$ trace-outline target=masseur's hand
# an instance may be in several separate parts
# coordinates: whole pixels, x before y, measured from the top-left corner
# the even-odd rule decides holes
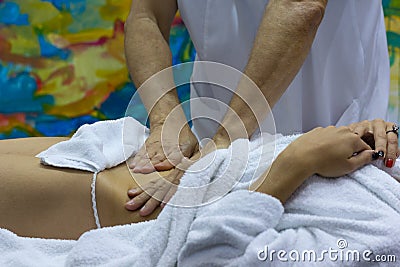
[[[390,168],[394,166],[395,162],[399,155],[398,144],[398,138],[396,134],[392,131],[394,124],[390,122],[386,122],[381,119],[377,119],[372,121],[367,121],[367,120],[349,125],[349,128],[355,133],[362,137],[363,140],[374,150],[379,153],[379,157],[384,160],[386,167]]]
[[[375,159],[374,154],[375,151],[348,127],[337,127],[330,126],[325,128],[317,128],[303,135],[293,142],[288,147],[300,162],[314,174],[315,173],[327,177],[338,177],[352,172],[366,164],[371,162]]]
[[[139,214],[142,216],[150,215],[158,206],[164,207],[166,203],[168,203],[176,191],[181,178],[187,169],[195,162],[205,155],[219,148],[225,148],[229,146],[227,141],[221,139],[214,142],[209,142],[205,147],[198,151],[189,159],[184,158],[166,177],[161,177],[146,184],[139,188],[134,188],[128,191],[128,196],[132,199],[125,204],[126,210],[134,211],[140,208]]]
[[[139,214],[142,216],[146,216],[151,214],[158,206],[164,207],[164,206],[172,197],[176,191],[179,184],[180,180],[184,173],[190,166],[192,162],[200,158],[200,152],[199,151],[188,160],[185,160],[179,164],[165,177],[161,177],[148,183],[144,185],[139,188],[134,188],[128,191],[128,196],[132,199],[125,204],[125,208],[131,211],[134,211],[140,208]]]
[[[149,136],[143,146],[134,157],[128,160],[128,165],[134,172],[143,173],[150,173],[154,171],[163,171],[170,170],[182,161],[185,157],[190,158],[198,149],[198,143],[196,138],[187,124],[181,130],[181,125],[178,124],[174,125],[171,121],[168,125],[160,124],[151,128]]]
[[[125,208],[130,211],[134,211],[140,208],[139,214],[142,216],[148,216],[161,204],[162,207],[168,202],[176,191],[180,180],[184,173],[185,172],[181,170],[175,167],[166,177],[161,177],[150,182],[146,184],[139,188],[133,188],[128,191],[128,196],[132,199],[125,204]]]

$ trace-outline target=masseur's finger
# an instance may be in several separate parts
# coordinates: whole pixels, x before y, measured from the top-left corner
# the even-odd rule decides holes
[[[158,163],[155,163],[154,166],[157,171],[164,171],[169,170],[173,168],[179,164],[184,156],[180,150],[178,149],[176,149],[168,153],[170,154],[168,154],[167,158],[166,156],[163,161]]]
[[[159,206],[161,202],[158,200],[154,198],[150,198],[140,210],[139,213],[140,216],[144,217],[149,215]]]
[[[184,171],[181,171],[180,169],[176,169],[168,176],[168,180],[171,181],[172,184],[169,190],[166,195],[165,195],[161,204],[162,209],[169,201],[175,193],[177,190],[180,180],[184,174]],[[185,168],[184,170],[186,170]]]
[[[381,153],[381,157],[383,158],[386,154],[387,150],[387,143],[386,126],[386,122],[380,119],[377,119],[372,122],[373,131],[374,135],[375,143],[375,150]]]
[[[139,161],[137,165],[134,167],[132,171],[135,173],[141,173],[146,174],[151,173],[155,171],[154,165],[152,164],[151,160],[147,159],[142,159],[144,160]]]
[[[155,156],[155,152],[152,153],[150,155],[150,153],[144,157],[143,157],[138,161],[136,165],[133,169],[132,171],[135,173],[141,173],[146,174],[154,172],[156,169],[153,163],[153,158],[151,158]],[[158,162],[156,159],[155,161],[158,163]]]
[[[129,168],[133,170],[135,172],[140,172],[138,171],[144,168],[144,166],[148,165],[150,166],[149,168],[151,169],[151,161],[147,152],[142,152],[142,150],[138,152],[133,159],[128,162],[128,164]]]
[[[144,150],[142,149],[140,149],[132,159],[131,157],[128,161],[128,164],[129,168],[134,169],[137,164],[140,159],[141,159],[144,154]]]
[[[154,184],[152,183],[144,190],[145,191],[137,196],[136,196],[125,204],[125,208],[132,211],[136,210],[144,205],[151,197],[156,192],[157,188],[157,183]]]
[[[143,216],[147,216],[151,214],[158,206],[160,206],[161,201],[165,196],[171,188],[171,184],[169,182],[165,181],[164,181],[162,185],[159,185],[159,188],[145,204],[142,208],[139,213],[139,215]]]
[[[142,216],[146,216],[151,214],[160,204],[172,187],[177,187],[167,179],[159,179],[155,185],[156,189],[151,195],[151,198],[147,200],[145,204],[142,208],[139,213]],[[172,178],[176,179],[176,176]]]
[[[152,163],[152,157],[154,157],[155,156],[157,152],[154,149],[150,148],[149,148],[144,155],[142,154],[136,155],[135,158],[139,158],[136,161],[135,167],[133,168],[133,172],[138,173],[143,173],[145,174],[150,173],[155,171],[154,165]]]
[[[143,206],[143,205],[150,197],[147,193],[143,192],[143,193],[138,196],[137,196],[126,203],[125,202],[125,207],[127,210],[134,211]]]
[[[129,190],[128,191],[128,196],[131,198],[135,197],[139,195],[144,192],[143,189],[142,190],[139,186],[138,188],[133,188]]]
[[[165,206],[171,199],[176,192],[177,191],[177,187],[176,186],[172,186],[164,198],[161,204],[162,209],[164,206],[165,208]]]
[[[156,171],[164,171],[169,170],[173,168],[178,164],[179,164],[184,156],[181,151],[177,148],[172,150],[168,147],[166,151],[157,151],[153,148],[149,148],[149,152],[144,158],[142,155],[138,162],[137,160],[134,169],[133,167],[133,172],[138,173],[145,173],[143,174],[150,173]],[[165,154],[163,153],[167,153],[167,157]]]
[[[164,171],[172,169],[175,165],[170,161],[170,156],[166,157],[164,153],[157,153],[157,155],[156,156],[152,158],[152,163],[154,167],[157,171]]]

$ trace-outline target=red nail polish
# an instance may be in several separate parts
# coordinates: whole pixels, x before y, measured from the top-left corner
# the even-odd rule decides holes
[[[387,159],[386,162],[386,167],[390,168],[393,167],[393,163],[394,163],[393,159]]]

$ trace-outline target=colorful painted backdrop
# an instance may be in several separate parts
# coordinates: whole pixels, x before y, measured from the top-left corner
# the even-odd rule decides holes
[[[128,14],[131,0],[0,0],[0,138],[8,138],[32,136],[69,136],[82,124],[105,119],[113,119],[123,116],[127,105],[135,90],[130,80],[125,62],[123,45],[124,21]],[[396,121],[399,113],[400,35],[400,0],[383,0],[388,28],[388,38],[392,69],[392,83],[390,103],[391,118]],[[175,20],[171,35],[171,44],[175,63],[193,60],[195,53],[187,32],[178,16]],[[187,88],[180,91],[180,98],[187,99],[189,95]],[[138,109],[138,117],[145,117],[144,110]]]
[[[127,105],[135,90],[131,82],[125,62],[123,45],[124,21],[129,12],[131,0],[0,0],[0,138],[6,138],[32,136],[67,136],[74,132],[80,125],[100,120],[118,118],[123,116]],[[193,60],[195,53],[187,32],[178,16],[175,20],[171,35],[171,41],[174,59],[174,63]],[[189,97],[188,90],[180,90],[180,97],[184,99]],[[144,118],[145,114],[137,114]]]
[[[382,0],[383,4],[385,16],[386,23],[388,44],[389,50],[391,69],[391,87],[389,103],[389,116],[392,121],[399,121],[400,117],[400,53],[400,0]]]

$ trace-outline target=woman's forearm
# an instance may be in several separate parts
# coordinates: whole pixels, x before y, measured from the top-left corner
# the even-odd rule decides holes
[[[311,47],[316,33],[323,16],[325,8],[327,4],[327,0],[271,0],[268,4],[258,30],[248,63],[244,72],[260,89],[262,94],[269,105],[272,108],[283,94],[290,84],[300,69]],[[255,88],[247,78],[242,78],[239,83],[236,92],[230,103],[231,111],[228,111],[223,121],[222,125],[232,125],[237,121],[237,117],[234,113],[238,114],[246,129],[248,136],[240,136],[243,138],[250,136],[258,126],[256,118],[262,121],[266,116],[265,101],[260,100],[260,94],[256,94],[249,88]],[[217,131],[217,136],[224,136],[224,132],[222,128]]]
[[[172,72],[165,71],[163,75],[159,75],[146,82],[151,76],[172,66],[172,55],[168,43],[170,26],[176,10],[176,6],[171,3],[160,3],[169,11],[158,12],[152,9],[161,8],[139,1],[134,1],[131,13],[128,18],[125,25],[125,51],[128,67],[132,78],[137,88],[142,87],[138,92],[149,114],[151,124],[161,124],[172,109],[179,105],[179,101],[175,87]],[[184,112],[178,107],[179,112],[175,114],[180,119],[185,120]]]
[[[284,204],[287,200],[306,179],[311,176],[314,172],[303,158],[300,151],[295,151],[292,149],[285,149],[275,160],[270,167],[253,186],[253,189],[257,186],[259,187],[255,191],[270,195],[280,200]]]

